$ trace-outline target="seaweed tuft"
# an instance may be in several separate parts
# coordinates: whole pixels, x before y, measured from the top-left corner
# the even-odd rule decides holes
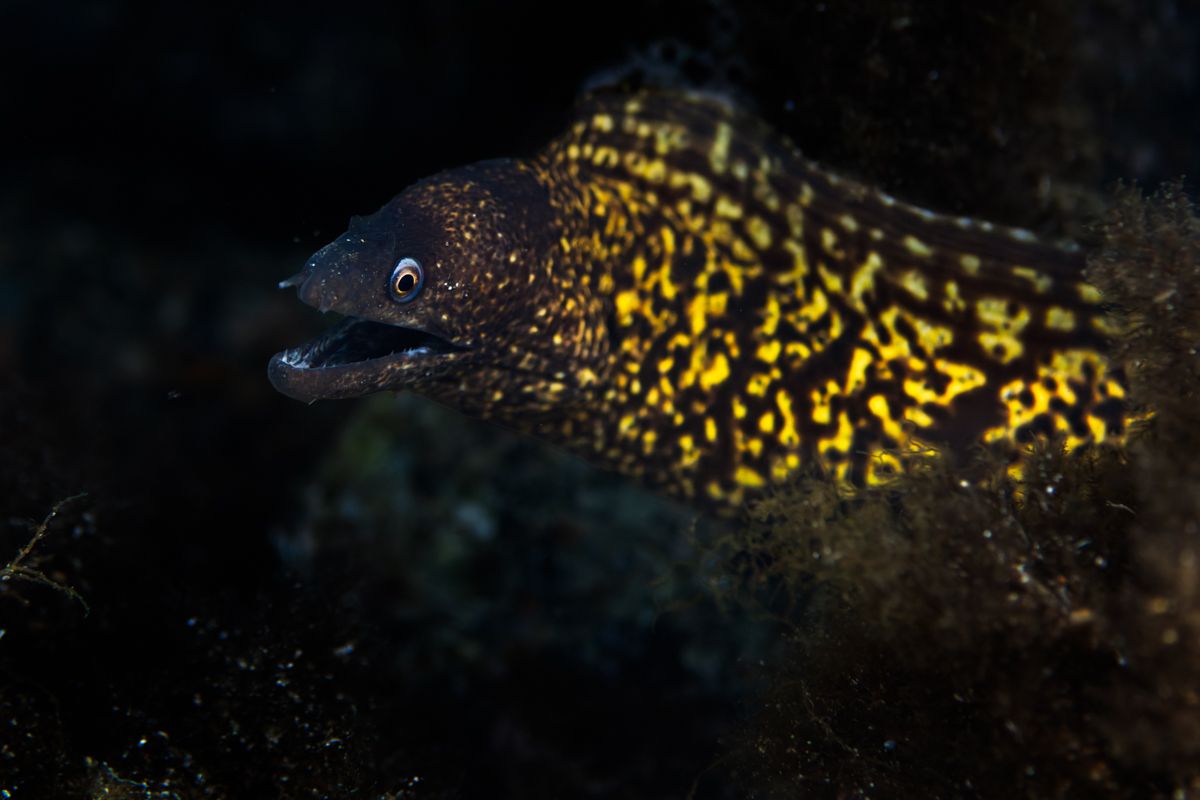
[[[1113,314],[1126,333],[1115,343],[1115,358],[1126,365],[1136,398],[1157,412],[1153,447],[1167,447],[1185,465],[1200,435],[1197,425],[1196,403],[1200,387],[1200,218],[1181,181],[1165,185],[1147,199],[1134,187],[1122,186],[1117,189],[1115,201],[1102,228],[1104,246],[1089,263],[1088,276],[1114,304]]]

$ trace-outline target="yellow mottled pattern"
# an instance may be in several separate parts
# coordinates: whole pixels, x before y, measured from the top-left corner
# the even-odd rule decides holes
[[[548,146],[537,164],[563,216],[562,254],[609,311],[607,363],[597,373],[596,405],[578,410],[583,438],[567,444],[685,497],[727,508],[807,467],[817,467],[850,486],[881,482],[940,447],[1001,443],[1018,453],[1038,436],[1059,437],[1070,448],[1122,438],[1125,422],[1121,373],[1105,361],[1098,293],[1081,281],[1079,256],[1000,226],[938,215],[820,170],[762,124],[714,100],[685,95],[648,93],[630,98],[599,96],[564,137]]]

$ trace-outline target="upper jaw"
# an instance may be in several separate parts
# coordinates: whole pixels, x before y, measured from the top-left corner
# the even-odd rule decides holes
[[[274,387],[283,394],[304,402],[327,399],[356,397],[386,389],[396,389],[435,377],[447,371],[454,362],[467,354],[467,349],[442,336],[420,329],[351,317],[344,320],[324,335],[306,344],[279,352],[268,363],[268,377]]]

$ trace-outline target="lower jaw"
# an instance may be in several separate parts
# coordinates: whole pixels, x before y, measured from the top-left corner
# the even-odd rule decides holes
[[[344,399],[362,396],[379,390],[360,365],[354,364],[325,367],[301,367],[287,362],[285,353],[278,353],[268,363],[268,378],[275,389],[286,396],[308,403],[324,399]]]

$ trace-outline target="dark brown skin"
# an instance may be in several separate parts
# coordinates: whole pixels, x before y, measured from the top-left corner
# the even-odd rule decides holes
[[[526,331],[538,320],[537,309],[529,304],[529,286],[546,275],[537,255],[552,247],[553,227],[547,192],[530,172],[513,161],[495,161],[453,170],[415,184],[372,216],[353,220],[349,231],[314,255],[301,273],[284,283],[298,286],[301,300],[322,310],[398,328],[387,333],[412,334],[385,340],[375,358],[332,364],[326,349],[353,339],[379,339],[380,327],[351,336],[341,327],[312,345],[278,354],[271,362],[268,375],[278,390],[300,400],[355,397],[386,389],[413,389],[474,415],[495,416],[513,423],[527,419],[541,407],[555,408],[566,399],[563,392],[538,399],[535,392],[516,393],[497,401],[491,388],[518,382],[535,388],[541,383],[530,378],[561,373],[561,352],[551,351],[542,337],[530,337]],[[393,268],[403,257],[417,260],[424,272],[423,284],[415,301],[399,303],[388,290]],[[588,319],[581,304],[574,314],[561,314],[548,321],[558,327],[600,325],[598,304],[592,304],[598,319]],[[425,352],[388,354],[392,347],[426,347]],[[297,367],[306,352],[321,368]],[[581,360],[590,355],[576,347]]]
[[[934,214],[823,171],[759,121],[717,101],[693,95],[644,93],[590,97],[571,128],[533,159],[493,161],[449,171],[417,183],[315,255],[291,284],[308,304],[352,318],[320,341],[275,355],[268,370],[275,388],[300,400],[353,397],[387,389],[417,391],[462,411],[527,431],[708,509],[733,510],[755,493],[813,467],[848,487],[884,482],[937,447],[991,443],[1018,451],[1038,436],[1060,437],[1069,448],[1122,437],[1126,424],[1121,376],[1104,359],[1106,323],[1096,290],[1082,282],[1082,256],[997,225]]]

